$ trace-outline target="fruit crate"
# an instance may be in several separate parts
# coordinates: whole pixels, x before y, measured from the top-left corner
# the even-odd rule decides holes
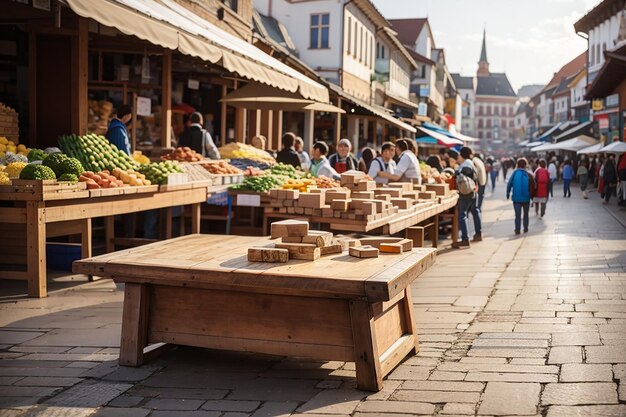
[[[10,185],[0,187],[0,200],[20,201],[27,200],[35,200],[44,201],[64,199],[69,199],[86,198],[90,196],[85,183],[60,182],[56,180],[26,180],[14,179]]]

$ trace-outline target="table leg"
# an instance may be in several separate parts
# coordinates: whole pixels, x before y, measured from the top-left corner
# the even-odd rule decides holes
[[[201,230],[201,203],[191,204],[191,216],[192,224],[191,233],[194,234],[199,234]]]
[[[453,242],[457,242],[459,237],[458,228],[459,224],[457,223],[459,222],[458,217],[458,206],[455,206],[453,210],[452,228],[451,233],[451,237]]]
[[[431,236],[432,246],[433,248],[437,248],[438,244],[439,222],[439,216],[440,215],[436,214],[433,219],[433,223],[431,231]]]
[[[406,322],[414,338],[414,347],[410,353],[414,355],[419,351],[419,347],[417,329],[416,323],[413,310],[413,305],[412,300],[411,289],[410,285],[405,288],[405,297],[403,301],[403,310]]]
[[[114,216],[108,216],[104,218],[105,232],[105,247],[106,253],[111,253],[115,251],[114,238],[115,240],[115,229]]]
[[[43,202],[33,201],[28,201],[26,209],[27,223],[27,263],[28,285],[28,296],[33,297],[42,298],[47,296],[47,280],[46,257],[46,229]]]
[[[148,286],[144,284],[126,283],[125,289],[121,338],[119,364],[126,366],[139,366],[143,364],[144,360],[144,349],[147,345],[148,326],[149,314],[149,295]]]
[[[356,365],[356,370],[357,388],[362,390],[373,391],[379,391],[382,387],[383,383],[378,348],[375,341],[375,337],[374,320],[371,314],[368,302],[359,300],[349,301],[354,348],[354,358]]]
[[[166,239],[171,239],[172,237],[172,207],[167,207],[165,210],[165,235]]]
[[[92,255],[92,225],[91,220],[92,219],[89,218],[81,220],[81,259],[90,258]],[[88,280],[93,282],[93,275],[88,275]]]
[[[232,208],[232,201],[233,197],[229,194],[227,198],[227,209],[226,230],[226,235],[230,235],[231,228]]]

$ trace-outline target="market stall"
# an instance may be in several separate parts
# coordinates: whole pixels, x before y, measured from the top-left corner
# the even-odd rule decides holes
[[[206,235],[193,235],[156,243],[136,249],[79,261],[74,264],[74,272],[109,277],[125,285],[120,356],[120,365],[139,366],[169,346],[156,343],[171,344],[355,362],[357,387],[363,390],[378,391],[383,388],[383,380],[406,356],[417,352],[418,344],[410,288],[411,283],[435,261],[435,250],[406,247],[406,242],[388,243],[370,240],[345,242],[346,246],[332,244],[332,253],[320,256],[320,250],[329,249],[325,244],[280,244],[267,238]],[[284,229],[272,236],[286,241],[288,236],[301,235],[320,238],[324,232],[310,233],[307,223],[290,225],[298,230]],[[277,253],[277,257],[252,257],[263,251]],[[317,253],[316,260],[303,260],[306,253]],[[385,253],[385,247],[393,248],[395,253]],[[279,246],[291,249],[275,249]]]

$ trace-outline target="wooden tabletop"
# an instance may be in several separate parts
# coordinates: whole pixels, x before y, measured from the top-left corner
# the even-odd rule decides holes
[[[357,258],[349,256],[347,252],[325,256],[316,261],[291,260],[285,264],[247,262],[247,251],[248,247],[271,245],[272,241],[265,237],[252,237],[194,234],[74,262],[74,272],[112,278],[117,282],[129,282],[242,291],[345,298],[363,298],[372,301],[386,301],[398,294],[434,262],[436,250],[428,248],[417,248],[402,254],[382,254],[377,258]]]

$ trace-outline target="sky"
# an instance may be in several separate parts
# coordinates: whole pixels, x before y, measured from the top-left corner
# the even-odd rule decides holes
[[[574,33],[573,25],[577,20],[598,4],[600,0],[394,0],[371,0],[387,19],[401,18],[428,17],[433,33],[436,46],[445,49],[445,56],[450,72],[459,72],[465,75],[475,75],[481,47],[483,28],[487,29],[487,54],[491,72],[506,72],[515,91],[526,84],[546,84],[560,67],[587,49],[587,41]]]

